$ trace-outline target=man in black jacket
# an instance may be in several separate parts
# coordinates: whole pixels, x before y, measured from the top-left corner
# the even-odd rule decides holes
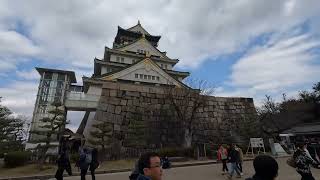
[[[228,150],[228,163],[230,163],[231,164],[229,172],[228,179],[232,179],[232,177],[235,171],[237,173],[238,177],[241,177],[241,175],[239,170],[237,164],[240,160],[240,156],[239,152],[235,149],[235,146],[236,145],[232,144],[228,146],[230,147]]]

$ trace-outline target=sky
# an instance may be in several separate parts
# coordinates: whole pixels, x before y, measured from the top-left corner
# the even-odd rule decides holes
[[[142,0],[119,0],[115,1],[95,0],[30,0],[26,1],[8,0],[0,0],[0,94],[2,100],[1,104],[7,106],[17,115],[22,115],[31,120],[36,97],[40,75],[35,71],[35,67],[54,68],[75,71],[78,83],[82,84],[81,76],[90,76],[93,72],[93,61],[95,57],[102,58],[105,46],[111,47],[117,31],[117,26],[128,28],[136,25],[139,19],[144,28],[152,35],[161,35],[159,50],[166,51],[169,58],[179,58],[180,62],[176,65],[175,70],[192,72],[190,77],[207,81],[215,87],[215,96],[252,97],[256,106],[260,105],[265,95],[270,95],[279,101],[284,92],[289,97],[295,97],[302,90],[310,90],[313,84],[320,81],[320,0],[314,0],[236,0],[200,0],[196,1],[172,0],[160,0],[156,1]],[[68,119],[71,120],[70,128],[75,130],[80,122],[82,113],[74,112],[68,112]]]

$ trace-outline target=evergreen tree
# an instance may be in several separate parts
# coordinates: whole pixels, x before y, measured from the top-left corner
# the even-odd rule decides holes
[[[50,142],[58,140],[60,136],[62,133],[62,131],[67,123],[65,117],[65,111],[63,105],[62,107],[60,102],[55,102],[52,104],[53,108],[48,111],[49,115],[48,117],[45,117],[39,120],[40,121],[42,125],[41,126],[40,125],[38,130],[31,131],[28,133],[39,135],[41,136],[37,142],[41,143],[45,143],[41,148],[40,155],[40,159],[42,163],[45,161],[45,155],[47,151],[50,147]],[[56,140],[55,139],[55,137],[59,137]]]
[[[96,128],[95,130],[90,132],[90,134],[93,138],[88,140],[90,144],[97,146],[101,146],[103,152],[105,152],[106,148],[111,145],[112,140],[112,136],[113,130],[112,123],[104,121],[96,124],[93,124],[92,127]]]
[[[23,121],[21,117],[16,117],[12,116],[12,111],[11,113],[10,109],[5,106],[0,105],[0,152],[1,150],[0,155],[5,152],[7,152],[10,150],[20,150],[24,149],[22,144],[24,140],[25,137],[24,132],[24,126],[25,122]],[[0,98],[0,103],[1,101],[1,96]]]

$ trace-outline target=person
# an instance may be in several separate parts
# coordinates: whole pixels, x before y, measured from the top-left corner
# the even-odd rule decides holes
[[[63,180],[63,173],[65,169],[69,175],[73,175],[72,174],[71,166],[69,158],[67,151],[67,150],[65,147],[60,153],[57,161],[58,167],[57,172],[56,170],[55,178],[58,180]]]
[[[166,156],[162,158],[161,157],[162,167],[163,169],[167,169],[171,168],[171,163],[168,157]]]
[[[87,171],[92,159],[92,157],[88,149],[86,148],[82,148],[84,149],[80,149],[80,155],[78,165],[79,163],[80,170],[81,180],[85,180],[85,177],[87,173]]]
[[[306,148],[306,144],[301,142],[299,143],[297,143],[297,150],[294,152],[293,157],[295,161],[296,169],[296,171],[300,174],[302,178],[300,179],[305,180],[315,180],[312,174],[310,169],[310,165],[314,165],[319,167],[319,164],[311,158],[310,158],[305,150]]]
[[[241,148],[237,145],[235,147],[236,151],[238,151],[239,155],[239,160],[238,158],[237,166],[240,172],[240,175],[243,176],[243,170],[242,166],[243,160],[243,152]]]
[[[227,164],[225,163],[227,163],[228,153],[226,148],[224,148],[222,144],[220,146],[219,144],[218,154],[217,152],[217,157],[218,161],[221,161],[222,163],[222,174],[224,174],[228,172]]]
[[[259,155],[254,159],[253,164],[255,172],[255,173],[252,178],[248,178],[245,180],[275,180],[278,174],[278,169],[279,167],[277,162],[273,157],[265,155]]]
[[[94,148],[91,153],[92,157],[92,159],[90,165],[90,170],[92,178],[92,180],[95,180],[95,168],[96,170],[99,166],[98,155],[98,150],[95,148]]]
[[[238,163],[240,158],[239,156],[239,152],[235,150],[235,146],[236,145],[232,144],[228,147],[230,147],[228,153],[228,163],[232,164],[231,165],[229,171],[228,179],[232,179],[232,177],[234,173],[235,172],[236,172],[238,176],[237,177],[241,178],[241,174],[237,166],[237,161]]]
[[[140,156],[139,160],[138,161],[138,166],[139,174],[137,178],[137,180],[161,180],[162,178],[162,167],[160,157],[157,153],[153,152],[149,152]]]

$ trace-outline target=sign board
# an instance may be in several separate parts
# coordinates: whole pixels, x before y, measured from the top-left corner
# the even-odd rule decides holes
[[[256,148],[263,148],[264,147],[264,143],[262,138],[250,138],[251,147]]]
[[[261,152],[265,153],[265,151],[264,142],[262,138],[250,138],[250,140],[247,150],[246,155],[251,154],[253,157],[254,155],[254,148],[258,148],[258,155]],[[263,151],[260,150],[262,149]],[[250,150],[251,148],[251,152]]]

